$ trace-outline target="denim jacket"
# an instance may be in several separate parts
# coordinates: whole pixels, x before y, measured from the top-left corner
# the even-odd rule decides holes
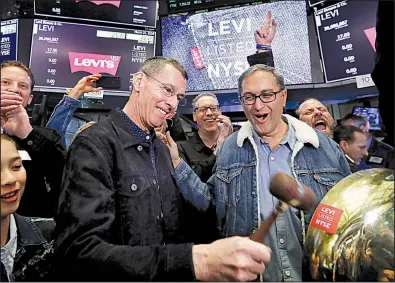
[[[260,215],[259,170],[266,170],[260,167],[257,146],[254,141],[252,125],[248,122],[243,125],[241,129],[225,140],[218,152],[214,174],[206,183],[202,183],[189,166],[183,160],[175,170],[179,186],[184,197],[198,209],[204,211],[215,205],[217,213],[217,225],[222,237],[241,236],[249,236],[261,225]],[[339,181],[351,173],[347,162],[339,146],[325,134],[315,130],[303,122],[288,115],[284,115],[288,122],[295,130],[296,143],[293,149],[291,160],[291,169],[294,177],[312,189],[317,194],[317,204],[330,189]],[[287,246],[292,246],[293,251],[287,250],[288,254],[296,251],[301,253],[301,249],[295,247],[300,243],[288,243]],[[304,214],[304,220],[306,227],[312,215],[312,211]],[[267,280],[282,281],[282,277],[279,275],[266,278]],[[295,277],[289,276],[289,281],[296,281],[301,279],[299,275]],[[294,264],[301,268],[301,263]],[[301,231],[306,229],[302,224]],[[284,231],[285,235],[291,231]],[[285,268],[283,263],[277,263],[281,265]],[[265,273],[271,268],[266,268]],[[285,270],[287,276],[289,271]]]
[[[65,94],[61,101],[56,105],[52,114],[49,119],[48,124],[47,122],[47,127],[55,130],[61,136],[63,145],[66,146],[66,138],[65,140],[67,126],[68,127],[73,116],[74,111],[78,108],[79,101]]]
[[[52,242],[53,233],[55,226],[53,219],[47,218],[38,218],[24,217],[17,214],[14,214],[17,230],[17,249],[14,261],[13,271],[10,277],[11,281],[45,281],[49,280],[51,262],[53,254]]]

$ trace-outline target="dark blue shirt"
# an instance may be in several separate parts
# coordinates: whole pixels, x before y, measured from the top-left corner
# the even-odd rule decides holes
[[[150,159],[153,166],[157,176],[157,172],[156,163],[153,142],[156,137],[155,130],[151,129],[150,133],[148,133],[144,131],[136,124],[130,119],[122,109],[118,108],[116,110],[120,113],[124,120],[128,128],[129,128],[133,135],[135,137],[140,141],[141,145],[142,146],[148,148],[149,152]],[[140,150],[138,146],[138,148],[139,152],[142,148]]]

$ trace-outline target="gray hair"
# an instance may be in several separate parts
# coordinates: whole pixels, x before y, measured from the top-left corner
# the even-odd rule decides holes
[[[159,56],[155,56],[148,59],[144,61],[144,62],[141,66],[139,71],[146,73],[150,75],[154,73],[159,72],[167,65],[171,65],[177,69],[187,81],[188,77],[186,70],[177,60],[171,58]]]
[[[242,73],[238,80],[238,91],[240,96],[242,93],[242,84],[246,78],[253,74],[254,72],[259,71],[268,72],[272,74],[275,78],[276,83],[281,89],[285,89],[285,87],[284,78],[282,74],[278,72],[275,68],[262,64],[259,64],[252,66]]]
[[[218,106],[219,104],[218,100],[215,94],[210,92],[204,92],[202,93],[201,93],[193,99],[192,103],[193,109],[194,110],[196,109],[196,105],[198,100],[203,97],[211,97],[215,99]]]

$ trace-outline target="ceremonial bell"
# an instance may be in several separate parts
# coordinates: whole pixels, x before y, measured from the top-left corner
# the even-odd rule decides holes
[[[308,229],[304,249],[305,258],[304,273],[308,275],[303,281],[394,281],[394,170],[376,168],[357,172],[343,179],[332,188],[323,199],[315,211]]]

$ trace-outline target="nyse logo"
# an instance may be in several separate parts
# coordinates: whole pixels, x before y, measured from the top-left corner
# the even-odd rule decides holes
[[[88,1],[91,2],[96,5],[109,4],[116,6],[118,9],[120,5],[120,2],[122,1],[110,0],[97,1],[93,0],[75,0],[76,2],[76,3],[84,1]]]
[[[71,71],[72,73],[80,71],[84,71],[92,74],[97,73],[106,73],[110,74],[114,76],[117,71],[121,57],[121,56],[108,55],[94,54],[82,53],[68,52],[69,58]]]

